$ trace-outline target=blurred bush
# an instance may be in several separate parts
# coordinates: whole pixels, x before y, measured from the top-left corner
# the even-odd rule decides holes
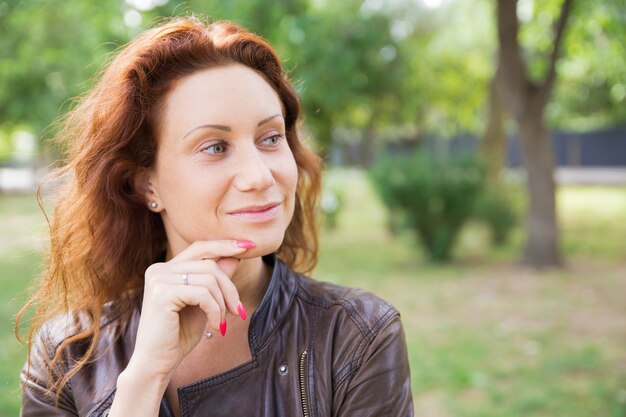
[[[474,212],[474,218],[486,224],[490,231],[491,245],[503,245],[508,243],[511,232],[519,223],[519,215],[515,208],[512,198],[514,191],[511,186],[502,183],[491,184],[485,188],[477,200]]]
[[[445,262],[451,259],[454,244],[464,224],[474,214],[474,207],[485,186],[485,170],[481,161],[472,155],[439,157],[418,149],[414,154],[383,158],[371,169],[370,176],[379,195],[390,211],[392,228],[397,228],[404,223],[416,232],[422,245],[432,261]]]

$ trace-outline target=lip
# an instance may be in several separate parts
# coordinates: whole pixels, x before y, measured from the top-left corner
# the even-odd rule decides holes
[[[250,206],[235,210],[227,213],[228,215],[241,220],[252,221],[267,221],[272,219],[276,217],[279,211],[281,203],[279,202],[266,203],[268,204]]]

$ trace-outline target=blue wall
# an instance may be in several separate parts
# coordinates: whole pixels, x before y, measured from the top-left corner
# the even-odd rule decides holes
[[[626,128],[622,127],[582,133],[555,132],[551,135],[556,166],[582,166],[586,167],[597,166],[617,166],[626,167]],[[507,165],[514,167],[521,165],[517,135],[508,139],[507,154]]]
[[[603,166],[609,166],[626,167],[626,127],[615,127],[608,129],[581,133],[559,132],[553,132],[552,139],[555,162],[556,166],[580,166],[584,167]],[[460,135],[448,141],[437,140],[433,137],[425,137],[421,143],[431,150],[447,151],[453,154],[475,152],[478,148],[478,139],[470,135]],[[518,142],[518,137],[515,135],[508,138],[507,151],[507,167],[517,167],[521,165],[521,157]],[[387,146],[392,153],[402,153],[408,151],[409,146],[403,145]]]

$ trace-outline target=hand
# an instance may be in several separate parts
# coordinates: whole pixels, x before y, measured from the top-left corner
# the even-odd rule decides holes
[[[209,327],[214,334],[225,319],[227,311],[238,316],[240,299],[236,288],[230,279],[241,260],[233,257],[243,254],[248,248],[238,246],[238,241],[230,240],[221,241],[199,241],[192,244],[169,261],[164,263],[155,263],[146,270],[144,296],[135,349],[129,365],[134,364],[140,369],[164,381],[169,381],[174,371],[186,355],[197,345]],[[186,273],[188,285],[184,285],[183,277]]]

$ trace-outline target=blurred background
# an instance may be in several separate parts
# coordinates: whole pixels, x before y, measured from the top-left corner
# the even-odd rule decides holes
[[[18,415],[20,400],[18,375],[27,353],[13,335],[14,315],[25,300],[42,267],[47,225],[33,195],[38,184],[65,150],[51,141],[59,126],[53,122],[73,107],[76,97],[88,90],[102,65],[124,44],[164,16],[192,14],[232,20],[267,38],[280,55],[303,101],[307,138],[326,160],[324,191],[321,203],[322,249],[315,277],[370,290],[391,301],[402,313],[409,349],[416,416],[626,416],[626,69],[626,2],[622,0],[312,0],[240,1],[106,0],[100,1],[0,0],[0,383],[0,416]]]

